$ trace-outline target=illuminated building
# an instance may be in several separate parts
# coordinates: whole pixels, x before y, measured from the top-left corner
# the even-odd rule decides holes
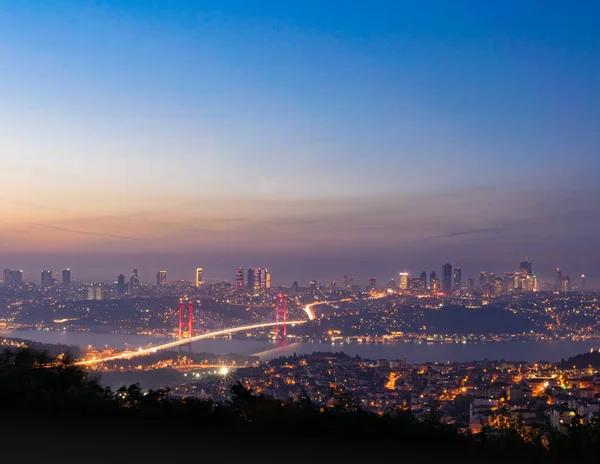
[[[162,270],[157,273],[156,281],[158,287],[163,287],[167,285],[167,272],[166,270]]]
[[[62,283],[64,288],[69,288],[71,284],[71,271],[70,269],[66,269],[62,271]]]
[[[422,285],[423,291],[427,290],[427,274],[424,270],[420,275],[420,278],[422,282]]]
[[[433,280],[437,280],[437,276],[435,271],[432,271],[430,274],[429,279],[430,284],[430,288],[431,290]],[[439,289],[438,290],[439,292]]]
[[[496,278],[492,281],[491,286],[492,296],[495,297],[500,297],[503,293],[505,284],[503,279],[499,278]]]
[[[371,290],[375,290],[376,288],[376,279],[374,278],[370,278],[369,281],[369,289]]]
[[[554,290],[557,291],[561,291],[563,283],[562,273],[560,268],[558,268],[556,269],[555,278],[555,283]]]
[[[132,274],[130,278],[129,291],[131,295],[135,294],[136,290],[139,288],[140,282],[138,273],[138,269],[134,268],[132,272]]]
[[[454,269],[453,278],[453,287],[454,291],[460,291],[460,290],[462,286],[462,272],[460,268],[456,268]]]
[[[520,262],[520,267],[521,273],[524,273],[530,276],[532,276],[533,275],[532,270],[532,263],[526,257],[525,261]]]
[[[266,277],[268,273],[268,272],[267,268],[257,268],[256,271],[255,276],[256,278],[254,288],[257,290],[265,290],[267,289],[266,284]]]
[[[90,300],[99,301],[103,299],[102,290],[102,285],[91,285],[88,289],[88,300]]]
[[[330,286],[330,290],[331,292],[335,292],[336,290],[336,281],[334,280],[335,281],[331,281]]]
[[[247,288],[248,290],[253,291],[256,283],[256,272],[254,268],[249,268],[247,272]]]
[[[581,280],[580,289],[581,291],[585,291],[585,287],[586,281],[585,275],[582,274],[581,276]]]
[[[198,288],[202,285],[204,284],[203,273],[203,269],[201,268],[197,268],[196,271],[195,282],[196,288]]]
[[[126,292],[125,276],[121,273],[118,277],[117,284],[117,291],[120,296],[124,295]]]
[[[424,290],[423,283],[422,279],[418,278],[410,278],[408,282],[408,289],[412,292],[423,292]]]
[[[482,290],[487,287],[487,286],[489,282],[488,273],[485,271],[481,271],[479,277],[479,286]]]
[[[7,286],[11,286],[18,285],[22,283],[22,271],[20,270],[16,270],[4,269],[4,285]]]
[[[52,271],[47,270],[43,270],[41,273],[41,286],[46,288],[54,285],[54,280],[52,275]]]
[[[343,291],[347,291],[348,289],[348,276],[346,275],[344,275],[342,279],[342,289]]]
[[[468,278],[467,281],[467,291],[469,292],[473,292],[474,288],[474,279],[472,278]]]
[[[388,283],[388,289],[395,290],[397,288],[397,284],[395,280],[396,279],[390,279],[390,281]]]
[[[267,290],[271,288],[271,274],[267,271],[265,269],[265,287],[263,287]]]
[[[400,290],[408,290],[409,286],[409,273],[407,272],[401,272],[399,275],[399,286]]]
[[[561,289],[562,292],[566,293],[571,291],[571,280],[569,276],[567,274],[566,276],[562,278],[562,282]]]
[[[517,287],[516,282],[516,277],[515,273],[511,272],[505,272],[504,275],[504,279],[505,293],[509,294],[514,292]]]
[[[440,281],[436,277],[432,279],[430,279],[430,286],[431,292],[432,294],[436,294],[440,292]]]
[[[539,290],[538,285],[538,280],[536,275],[534,275],[532,276],[533,286],[533,291],[536,292]]]
[[[244,274],[244,270],[241,266],[236,269],[235,276],[235,290],[239,290],[243,289],[244,285],[244,279],[245,281]]]
[[[452,290],[452,266],[449,262],[442,266],[442,292],[446,294],[450,294]]]

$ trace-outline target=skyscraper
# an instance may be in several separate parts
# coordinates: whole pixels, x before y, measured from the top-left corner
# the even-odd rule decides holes
[[[66,269],[62,271],[62,283],[64,288],[70,288],[71,284],[71,271],[70,269]]]
[[[140,285],[140,282],[137,268],[134,268],[131,275],[129,285],[129,291],[131,295],[134,295],[138,289]]]
[[[103,288],[101,284],[95,284],[88,287],[88,300],[92,300],[99,301],[103,299]]]
[[[409,286],[409,273],[407,272],[401,272],[399,275],[399,286],[400,290],[408,290]]]
[[[370,290],[375,290],[376,288],[376,280],[373,276],[372,278],[369,278],[369,285],[368,285]]]
[[[249,268],[247,274],[247,288],[249,291],[253,291],[256,284],[256,270],[253,268]]]
[[[347,291],[348,289],[348,276],[346,275],[344,275],[342,279],[342,289],[343,291]]]
[[[562,290],[563,284],[562,272],[560,268],[556,268],[555,279],[555,285],[554,287],[555,291],[560,291]]]
[[[452,290],[452,268],[451,264],[447,263],[442,267],[442,292],[446,294],[450,294]]]
[[[566,293],[571,291],[571,280],[569,276],[567,274],[562,280],[562,284],[561,288],[562,292]]]
[[[268,271],[267,268],[257,268],[256,271],[255,275],[256,279],[255,284],[255,288],[258,290],[266,290],[266,283]]]
[[[125,278],[124,274],[120,274],[118,277],[117,284],[117,291],[120,296],[124,295],[126,293],[126,289]]]
[[[158,287],[163,287],[167,285],[167,272],[166,270],[162,270],[157,273],[156,279],[156,283]]]
[[[22,271],[20,270],[16,270],[4,269],[4,285],[7,286],[11,286],[18,285],[22,283]]]
[[[580,291],[585,291],[585,287],[586,281],[585,275],[582,274],[581,277]]]
[[[430,289],[432,287],[432,283],[434,280],[438,280],[437,277],[437,275],[435,271],[433,271],[430,273],[429,280],[429,285]],[[438,290],[439,292],[439,289]]]
[[[533,275],[532,270],[532,265],[531,260],[530,262],[526,256],[525,260],[520,263],[520,267],[521,273],[524,273],[530,276],[532,276]]]
[[[197,268],[196,271],[195,280],[195,284],[196,288],[197,288],[204,284],[203,273],[203,269],[201,268]]]
[[[468,278],[467,281],[467,291],[469,292],[473,292],[474,288],[474,279],[472,278]]]
[[[236,269],[235,276],[235,290],[239,290],[243,289],[244,285],[244,270],[241,266]]]
[[[420,280],[422,281],[421,285],[421,289],[424,291],[428,290],[427,289],[427,275],[426,271],[422,271],[420,275]]]
[[[453,278],[453,290],[456,291],[460,291],[460,290],[462,286],[462,272],[460,268],[456,268],[454,269]]]
[[[50,287],[54,285],[54,280],[52,275],[52,271],[47,270],[43,270],[41,273],[41,286],[45,288],[46,288]]]
[[[267,290],[271,288],[271,274],[266,269],[265,272],[265,290]]]

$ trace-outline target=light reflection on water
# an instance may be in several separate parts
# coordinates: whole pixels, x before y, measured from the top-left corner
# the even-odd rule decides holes
[[[283,356],[316,352],[344,352],[348,355],[371,359],[407,359],[409,363],[461,361],[492,359],[520,360],[534,362],[539,360],[558,361],[564,358],[600,348],[600,341],[586,342],[563,341],[523,342],[515,341],[471,344],[407,343],[335,343],[274,342],[265,340],[219,339],[208,339],[194,342],[191,349],[195,352],[204,352],[222,355],[233,353],[258,356],[262,359],[270,359]],[[153,343],[164,342],[165,338],[150,335],[113,334],[84,332],[16,331],[0,333],[0,335],[31,340],[43,343],[74,345],[84,348],[90,345],[95,348],[102,348],[106,346],[117,349],[145,347]]]

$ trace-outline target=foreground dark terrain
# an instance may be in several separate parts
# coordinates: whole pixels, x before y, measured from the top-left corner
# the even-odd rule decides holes
[[[5,352],[0,362],[0,429],[2,456],[27,462],[167,462],[183,459],[194,461],[213,459],[248,462],[263,462],[282,459],[286,462],[358,462],[369,459],[396,459],[406,462],[430,462],[434,459],[449,462],[477,459],[523,462],[539,459],[549,462],[564,456],[591,455],[597,451],[600,434],[596,426],[552,438],[549,451],[535,443],[526,443],[510,429],[499,435],[468,435],[451,426],[440,423],[434,415],[418,421],[407,411],[397,411],[384,417],[364,412],[343,391],[333,392],[328,407],[316,406],[307,397],[283,402],[253,393],[239,384],[232,385],[232,400],[224,403],[171,399],[166,391],[144,391],[136,384],[114,391],[103,387],[65,359],[52,360],[41,354],[26,350],[14,353]]]

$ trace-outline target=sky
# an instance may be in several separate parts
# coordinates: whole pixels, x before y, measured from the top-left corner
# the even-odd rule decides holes
[[[167,269],[171,279],[192,278],[198,266],[212,279],[232,279],[235,267],[269,267],[275,284],[339,279],[350,272],[363,284],[371,275],[385,281],[403,271],[440,270],[445,261],[462,268],[466,278],[482,271],[511,272],[528,255],[538,276],[551,280],[556,266],[573,277],[585,273],[590,283],[600,286],[600,188],[597,181],[600,170],[600,2],[509,0],[499,2],[427,0],[313,1],[81,0],[24,0],[3,3],[0,13],[0,180],[4,193],[0,206],[0,267],[24,269],[26,278],[36,280],[41,269],[71,267],[75,278],[109,280],[138,267],[143,281],[152,281],[158,269]]]

